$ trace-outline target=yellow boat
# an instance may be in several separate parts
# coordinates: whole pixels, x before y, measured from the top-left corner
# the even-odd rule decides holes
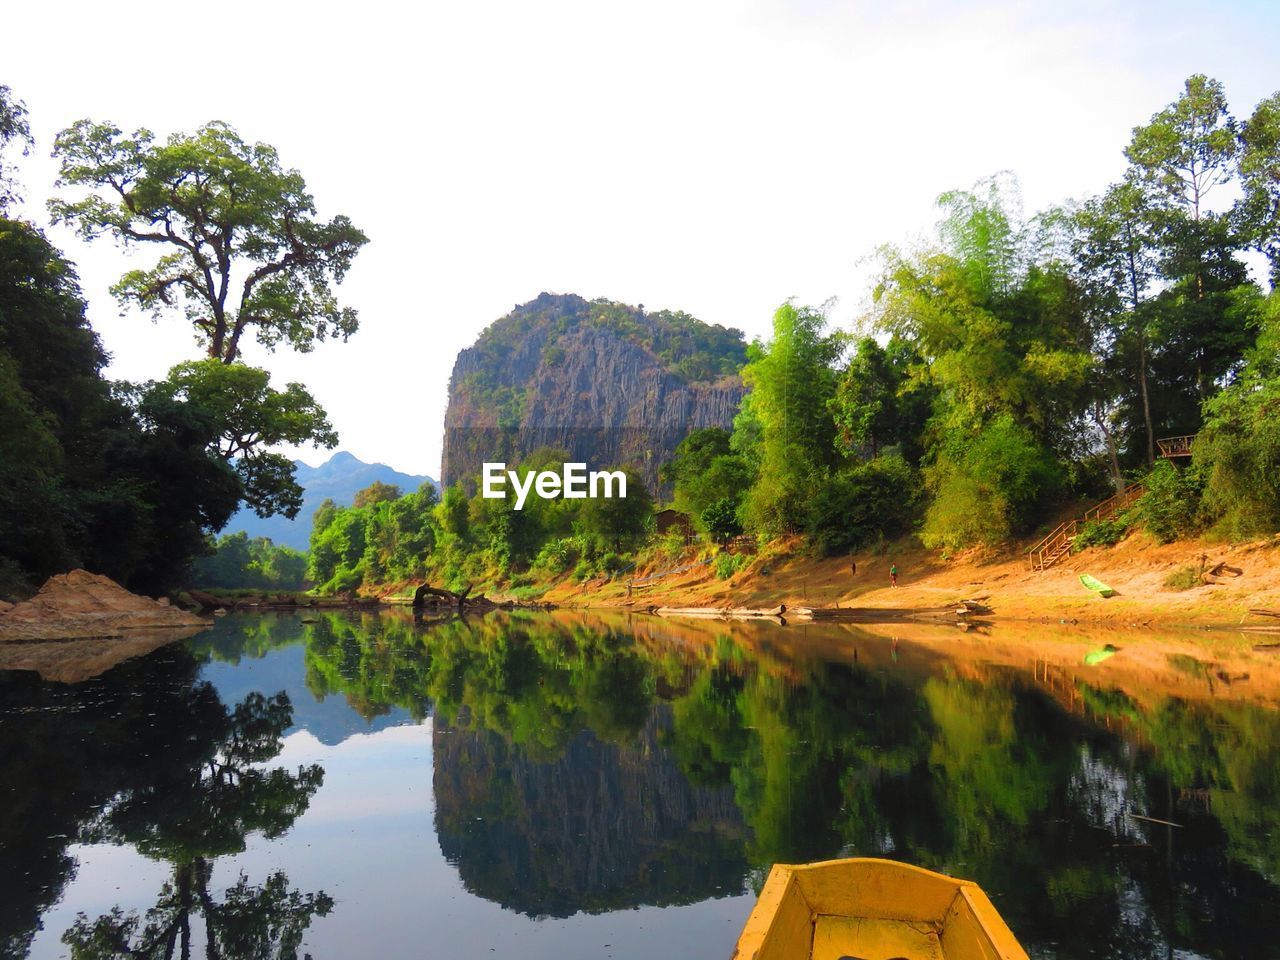
[[[982,890],[973,882],[953,878],[904,863],[872,858],[856,858],[801,865],[774,865],[739,939],[733,960],[1005,960],[1028,960],[1027,955]]]

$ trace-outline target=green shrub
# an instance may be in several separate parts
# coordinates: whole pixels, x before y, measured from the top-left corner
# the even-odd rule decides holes
[[[1168,461],[1160,461],[1145,479],[1146,491],[1136,504],[1136,514],[1144,529],[1163,544],[1198,532],[1197,518],[1201,495],[1201,487],[1196,473],[1190,470],[1180,470]]]
[[[836,473],[820,486],[810,505],[807,527],[813,546],[824,556],[863,548],[883,538],[896,536],[908,530],[916,514],[920,484],[918,476],[900,455],[887,455]]]
[[[740,570],[746,567],[750,561],[749,556],[742,554],[719,553],[714,559],[713,568],[717,578],[723,580],[728,579]]]
[[[1185,566],[1170,574],[1164,581],[1164,588],[1175,591],[1184,591],[1201,585],[1202,579],[1200,568],[1196,566]]]
[[[1127,515],[1121,515],[1112,519],[1099,519],[1088,521],[1083,524],[1072,545],[1073,553],[1092,546],[1113,546],[1125,537],[1129,529],[1130,521]]]
[[[1280,531],[1280,376],[1231,386],[1206,404],[1207,423],[1195,443],[1194,465],[1205,481],[1204,506],[1224,534],[1233,539],[1244,539]]]
[[[552,539],[544,544],[534,558],[531,564],[532,568],[551,574],[559,574],[571,568],[579,558],[581,552],[577,539],[570,537]]]
[[[605,552],[598,562],[597,568],[600,572],[611,575],[618,573],[631,564],[625,558],[614,552]]]

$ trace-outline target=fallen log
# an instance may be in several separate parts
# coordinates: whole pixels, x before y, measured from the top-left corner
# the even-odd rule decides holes
[[[651,608],[652,612],[660,616],[702,617],[720,619],[771,619],[781,617],[786,611],[785,604],[765,609],[747,608],[693,607],[685,608],[675,608],[665,607]]]

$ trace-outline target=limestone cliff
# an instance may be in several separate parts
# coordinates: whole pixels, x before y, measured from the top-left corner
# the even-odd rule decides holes
[[[473,346],[460,352],[452,372],[445,426],[442,478],[445,486],[460,481],[472,488],[484,461],[516,462],[540,447],[561,448],[593,469],[619,465],[633,466],[656,491],[658,471],[690,429],[712,426],[730,427],[745,390],[736,373],[746,358],[741,331],[705,324],[686,314],[668,311],[646,313],[642,307],[545,293],[489,326]]]

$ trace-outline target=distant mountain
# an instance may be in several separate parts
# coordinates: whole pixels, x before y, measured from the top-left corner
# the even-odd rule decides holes
[[[460,481],[471,488],[485,461],[518,461],[540,447],[561,449],[593,469],[623,465],[637,468],[652,491],[658,489],[658,470],[690,430],[709,426],[730,427],[745,391],[738,373],[747,356],[741,330],[706,324],[681,311],[651,311],[602,299],[589,301],[578,296],[543,294],[490,325],[472,346],[459,353],[450,379],[441,477],[446,485]]]
[[[424,481],[439,486],[432,478],[401,473],[384,464],[363,462],[348,452],[340,451],[318,467],[312,467],[300,461],[294,461],[297,481],[304,489],[303,505],[296,519],[291,521],[282,516],[261,518],[248,509],[240,509],[221,533],[245,532],[252,538],[267,536],[276,544],[304,551],[308,546],[313,512],[326,499],[333,499],[338,505],[347,506],[352,503],[355,493],[377,481],[398,486],[405,493],[415,492]]]

